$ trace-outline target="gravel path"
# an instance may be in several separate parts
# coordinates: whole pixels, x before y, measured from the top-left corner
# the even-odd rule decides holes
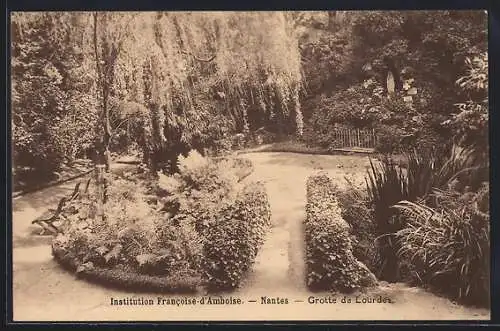
[[[358,156],[328,156],[285,153],[250,153],[245,156],[253,161],[256,170],[248,179],[263,181],[267,188],[272,210],[272,228],[251,273],[242,288],[227,296],[239,297],[246,303],[241,305],[185,305],[175,306],[157,305],[158,294],[137,294],[103,288],[77,279],[73,275],[61,270],[51,257],[48,241],[32,239],[30,221],[46,208],[56,204],[59,197],[72,189],[75,184],[69,183],[24,196],[13,200],[13,239],[13,278],[14,320],[46,321],[54,320],[77,321],[104,321],[119,320],[124,321],[167,320],[171,321],[246,320],[432,320],[490,319],[489,310],[461,306],[417,288],[410,288],[403,284],[383,284],[374,291],[360,295],[358,301],[381,297],[390,299],[393,303],[356,303],[356,296],[349,297],[352,303],[342,302],[343,296],[329,296],[330,300],[336,299],[338,303],[313,304],[307,303],[310,296],[323,299],[328,293],[309,293],[305,287],[302,230],[305,202],[305,180],[316,168],[326,170],[341,186],[346,175],[361,182],[369,159]],[[132,297],[152,298],[156,305],[141,306],[112,306],[109,301],[112,297],[116,299]],[[263,296],[287,300],[289,304],[260,304]],[[173,296],[159,295],[163,298],[184,298],[184,296]]]

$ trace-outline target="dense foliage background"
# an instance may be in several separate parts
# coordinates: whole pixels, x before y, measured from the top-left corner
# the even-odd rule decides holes
[[[443,11],[347,12],[159,13],[15,13],[12,17],[12,115],[15,170],[50,174],[64,163],[86,155],[104,163],[110,152],[122,152],[138,148],[151,168],[173,168],[178,155],[194,148],[204,152],[207,147],[214,153],[226,152],[234,143],[231,138],[236,133],[244,134],[246,143],[257,130],[268,132],[273,137],[294,134],[310,145],[325,146],[331,143],[330,131],[338,127],[375,128],[379,137],[377,148],[383,152],[398,152],[416,147],[429,148],[437,146],[447,147],[454,142],[487,146],[487,36],[486,13],[479,11]],[[396,87],[394,95],[388,98],[386,79],[389,70],[395,75]]]

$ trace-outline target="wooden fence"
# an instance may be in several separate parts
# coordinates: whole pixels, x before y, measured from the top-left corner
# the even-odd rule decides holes
[[[366,148],[368,149],[375,148],[377,142],[377,138],[374,130],[346,129],[336,129],[333,133],[335,147],[340,148],[354,148],[352,147],[361,148]]]

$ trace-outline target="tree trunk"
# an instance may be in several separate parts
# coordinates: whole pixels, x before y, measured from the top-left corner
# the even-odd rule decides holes
[[[104,136],[104,144],[103,149],[105,169],[108,173],[110,169],[111,158],[109,149],[111,138],[111,129],[109,121],[109,112],[108,107],[105,107],[104,116],[104,124],[105,122],[104,129],[105,129]],[[107,97],[106,99],[106,105],[107,103]]]
[[[96,216],[98,221],[102,222],[104,219],[104,204],[105,184],[104,180],[105,166],[103,165],[96,165],[94,174],[95,176],[96,187],[97,209]]]
[[[109,172],[110,168],[110,155],[109,148],[111,137],[111,128],[110,124],[108,103],[110,86],[109,85],[113,77],[107,77],[112,74],[110,66],[112,64],[108,58],[104,59],[104,68],[102,68],[100,60],[97,31],[97,25],[98,21],[96,12],[93,16],[94,22],[93,37],[95,58],[99,84],[101,88],[102,98],[102,109],[101,124],[104,130],[102,143],[98,145],[99,163],[104,164],[106,172]],[[115,53],[110,56],[115,56]],[[109,52],[105,52],[107,55]],[[111,59],[112,62],[115,59]]]
[[[328,28],[329,30],[333,30],[336,24],[337,12],[335,11],[329,11],[328,14]]]

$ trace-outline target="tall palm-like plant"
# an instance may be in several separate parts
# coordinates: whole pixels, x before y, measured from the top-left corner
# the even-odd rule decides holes
[[[377,277],[390,281],[396,281],[398,277],[398,261],[396,251],[398,250],[397,243],[394,239],[393,234],[402,228],[401,220],[390,207],[400,201],[408,199],[408,182],[402,170],[386,156],[378,166],[370,159],[370,168],[366,179],[368,195],[373,204],[376,228],[376,232],[378,236],[377,242],[379,249],[380,260],[380,267],[377,273]]]
[[[431,207],[438,207],[441,203],[436,197],[435,190],[449,190],[456,191],[460,194],[469,191],[476,191],[488,177],[488,169],[487,162],[478,157],[473,148],[463,148],[454,146],[449,156],[430,154],[424,154],[414,151],[406,155],[408,162],[407,169],[402,169],[386,156],[377,167],[371,160],[371,166],[366,177],[367,189],[370,199],[373,204],[379,251],[381,258],[379,276],[389,281],[398,279],[399,269],[397,252],[401,246],[396,239],[395,234],[406,226],[406,221],[412,219],[413,215],[401,215],[400,209],[395,209],[391,207],[403,200],[414,202],[421,202]]]

